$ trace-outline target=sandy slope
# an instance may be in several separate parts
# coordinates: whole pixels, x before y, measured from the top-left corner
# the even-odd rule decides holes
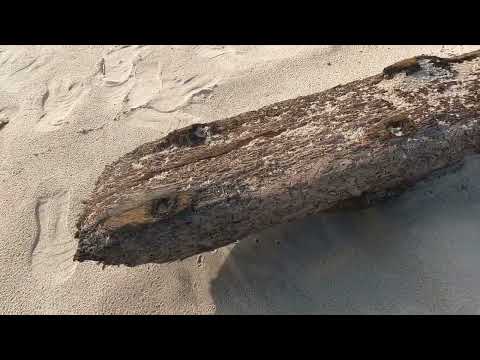
[[[81,209],[81,200],[86,197],[104,166],[141,144],[159,137],[171,130],[198,121],[210,121],[260,107],[273,102],[311,93],[377,73],[394,61],[421,53],[443,55],[473,50],[479,46],[85,46],[1,46],[0,51],[0,120],[9,121],[0,131],[0,313],[310,313],[411,313],[476,312],[480,307],[480,269],[477,259],[480,252],[478,215],[480,208],[480,188],[474,178],[480,177],[480,158],[471,158],[463,169],[431,184],[422,185],[397,201],[358,213],[314,217],[298,223],[276,228],[232,246],[180,262],[165,265],[107,268],[92,263],[72,264],[74,223]]]

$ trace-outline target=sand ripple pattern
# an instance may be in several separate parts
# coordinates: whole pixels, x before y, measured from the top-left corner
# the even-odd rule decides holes
[[[170,78],[161,74],[161,64],[151,64],[141,69],[136,77],[136,82],[129,93],[126,100],[127,114],[127,119],[132,126],[141,127],[155,127],[160,125],[164,126],[169,121],[176,126],[183,126],[191,122],[195,121],[195,117],[182,111],[187,106],[192,103],[204,101],[207,96],[211,93],[216,86],[216,79],[212,79],[207,76],[196,75],[185,78],[178,78],[176,77]],[[151,77],[151,72],[154,68],[159,69],[155,77]]]
[[[103,83],[105,87],[121,87],[127,89],[123,102],[123,109],[117,120],[124,119],[133,127],[142,127],[165,128],[165,124],[173,122],[174,126],[183,125],[196,120],[194,116],[181,110],[193,103],[205,102],[221,80],[207,71],[208,67],[200,66],[192,71],[184,69],[187,65],[176,63],[176,56],[183,51],[182,47],[162,47],[154,49],[148,47],[128,46],[114,50],[105,56],[103,65],[104,77]],[[165,52],[172,50],[172,56],[165,56]]]
[[[69,232],[67,219],[68,218],[70,194],[67,192],[60,192],[52,197],[39,199],[36,206],[35,213],[37,224],[37,235],[33,246],[31,262],[32,275],[37,279],[49,282],[55,284],[60,284],[70,278],[75,271],[76,265],[73,261],[73,257],[75,250],[74,242],[73,238]]]
[[[19,75],[23,75],[30,76],[32,72],[36,71],[40,68],[48,64],[52,60],[52,56],[48,54],[31,54],[28,50],[20,51],[16,51],[0,49],[0,79],[4,80]]]

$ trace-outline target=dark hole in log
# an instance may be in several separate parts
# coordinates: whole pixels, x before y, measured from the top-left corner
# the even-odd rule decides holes
[[[161,199],[156,199],[152,201],[152,205],[151,212],[152,216],[157,217],[166,215],[171,207],[171,199],[167,198],[159,198]]]
[[[174,131],[167,136],[168,143],[178,146],[195,146],[204,144],[210,135],[210,127],[206,125],[202,124],[194,124],[182,129]]]

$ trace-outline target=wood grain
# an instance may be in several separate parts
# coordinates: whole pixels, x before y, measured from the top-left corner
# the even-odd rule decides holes
[[[295,220],[324,211],[369,203],[369,199],[386,197],[415,183],[436,170],[461,162],[466,155],[480,149],[479,109],[480,105],[480,51],[451,58],[442,58],[422,55],[387,67],[381,74],[335,87],[323,92],[284,101],[222,120],[193,125],[173,132],[164,138],[142,145],[106,168],[100,177],[77,224],[78,249],[75,256],[77,261],[94,260],[108,265],[121,264],[132,266],[151,262],[160,263],[181,259],[240,240],[246,236],[277,224]]]

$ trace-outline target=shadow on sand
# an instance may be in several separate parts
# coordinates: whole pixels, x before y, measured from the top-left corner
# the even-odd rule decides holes
[[[400,197],[366,210],[317,216],[269,230],[252,239],[242,241],[234,247],[210,287],[217,314],[272,314],[301,314],[316,313],[329,314],[478,313],[480,307],[480,155],[468,159],[463,167],[438,179],[426,181]]]

